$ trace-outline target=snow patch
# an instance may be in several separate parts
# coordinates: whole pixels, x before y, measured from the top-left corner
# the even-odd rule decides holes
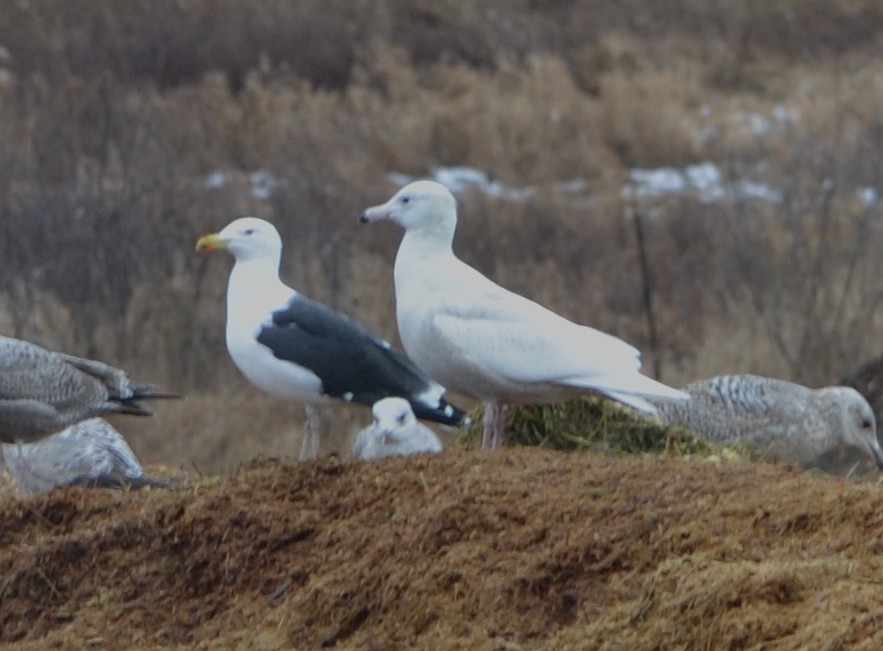
[[[274,188],[279,185],[279,181],[267,170],[263,169],[258,169],[248,174],[249,184],[249,191],[252,197],[259,200],[268,200],[270,197]],[[218,190],[223,188],[230,184],[233,180],[235,174],[221,170],[215,170],[206,175],[203,179],[202,184],[204,188],[211,190]]]
[[[622,192],[623,196],[630,199],[650,198],[676,194],[693,196],[703,203],[710,203],[727,200],[751,199],[777,203],[782,200],[782,192],[761,183],[749,180],[725,181],[719,167],[715,163],[708,161],[682,168],[665,167],[649,169],[635,168],[629,174],[629,182],[624,185]]]
[[[496,180],[491,180],[487,173],[476,168],[466,166],[436,167],[432,172],[430,178],[435,181],[444,185],[454,194],[460,194],[469,189],[475,189],[489,196],[510,201],[525,201],[536,195],[536,190],[529,186],[510,186]],[[388,174],[389,180],[399,186],[403,186],[413,181],[417,178],[400,172],[392,172]]]

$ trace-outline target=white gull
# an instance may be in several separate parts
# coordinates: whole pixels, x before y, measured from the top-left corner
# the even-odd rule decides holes
[[[576,324],[523,297],[501,287],[457,258],[451,249],[457,222],[456,200],[449,190],[439,183],[423,180],[406,185],[384,204],[367,209],[360,218],[363,222],[390,219],[406,230],[395,261],[394,276],[398,329],[407,354],[431,377],[450,389],[486,402],[482,447],[495,448],[502,445],[506,405],[513,403],[540,403],[564,400],[588,391],[601,394],[651,415],[657,410],[647,399],[685,400],[687,395],[640,374],[640,352],[622,340],[592,328]]]
[[[428,427],[418,422],[408,402],[402,398],[390,397],[379,401],[372,406],[373,423],[359,432],[352,450],[352,457],[358,459],[371,459],[399,455],[407,455],[426,452],[439,452],[443,450],[443,444],[436,434]]]

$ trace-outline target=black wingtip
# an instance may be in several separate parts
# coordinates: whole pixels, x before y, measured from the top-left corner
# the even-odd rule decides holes
[[[151,416],[153,412],[140,404],[139,400],[164,399],[181,399],[181,395],[171,393],[163,391],[153,385],[132,385],[129,387],[131,394],[127,397],[123,398],[117,397],[111,400],[107,409],[107,413],[118,413],[139,416]]]
[[[113,402],[111,407],[107,409],[107,413],[113,413],[137,416],[151,416],[153,412],[132,400],[126,400],[128,401]]]
[[[144,384],[135,384],[130,387],[132,392],[132,399],[179,399],[184,397],[178,394],[167,392],[154,385]]]
[[[443,401],[440,407],[432,407],[425,404],[409,400],[415,415],[418,419],[456,427],[469,425],[471,421],[466,414],[466,412],[451,404]]]

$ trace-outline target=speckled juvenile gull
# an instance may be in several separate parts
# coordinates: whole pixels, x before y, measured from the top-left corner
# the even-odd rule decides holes
[[[246,378],[264,392],[307,405],[308,421],[301,454],[302,459],[312,455],[316,448],[315,413],[309,407],[339,400],[367,405],[389,396],[405,397],[419,418],[450,425],[458,425],[465,414],[444,399],[445,388],[428,378],[415,364],[357,321],[309,299],[282,283],[279,277],[282,243],[279,233],[273,225],[261,219],[245,217],[234,221],[219,233],[204,236],[197,242],[197,250],[206,251],[224,248],[234,255],[235,263],[230,275],[227,296],[226,344],[232,360]]]
[[[132,383],[125,372],[100,362],[50,351],[29,342],[0,336],[0,443],[30,442],[60,431],[77,422],[98,416],[118,413],[145,416],[151,413],[137,402],[141,399],[174,397],[150,385]]]
[[[443,450],[443,444],[436,434],[428,427],[418,422],[408,402],[400,398],[390,397],[379,401],[372,407],[373,423],[359,432],[352,450],[353,459],[371,459],[399,455],[407,455],[426,452],[439,452]]]
[[[640,352],[626,342],[590,327],[578,325],[521,296],[504,289],[456,257],[451,248],[457,222],[456,200],[447,188],[433,181],[418,181],[405,186],[386,203],[366,210],[360,218],[364,223],[388,218],[406,229],[395,261],[394,276],[398,328],[407,354],[434,379],[450,389],[485,401],[483,448],[501,446],[507,403],[537,403],[564,400],[588,391],[601,394],[646,413],[656,413],[648,399],[685,400],[687,395],[640,374]]]
[[[742,445],[769,455],[783,462],[806,465],[842,443],[861,449],[872,457],[879,467],[883,469],[883,452],[877,438],[874,413],[865,398],[853,388],[839,386],[811,389],[788,381],[751,375],[724,375],[692,383],[683,390],[693,397],[688,403],[659,404],[659,415],[666,424],[678,424],[696,432],[708,440],[727,445]]]
[[[48,491],[56,487],[71,484],[120,488],[126,487],[139,488],[146,486],[167,487],[169,482],[145,475],[144,470],[122,435],[105,420],[94,418],[76,424],[62,431],[29,444],[2,444],[2,454],[17,490],[21,495],[32,495]]]

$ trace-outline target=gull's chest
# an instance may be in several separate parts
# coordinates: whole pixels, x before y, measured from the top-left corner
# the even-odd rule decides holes
[[[426,356],[439,344],[434,322],[443,309],[443,304],[439,301],[440,293],[431,286],[411,278],[406,281],[396,283],[396,316],[400,337],[406,352],[419,365],[424,366]]]

